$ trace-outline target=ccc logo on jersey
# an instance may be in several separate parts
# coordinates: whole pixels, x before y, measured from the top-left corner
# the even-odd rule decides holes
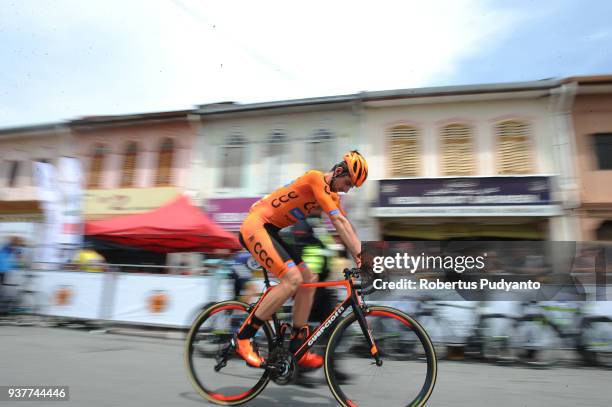
[[[269,269],[274,263],[274,262],[272,258],[268,257],[268,255],[267,251],[262,249],[262,244],[258,242],[253,246],[253,250],[260,260],[260,264],[265,264]]]
[[[273,199],[271,203],[272,207],[276,208],[280,207],[283,203],[286,203],[293,199],[299,198],[295,191],[292,191],[287,194],[283,195],[282,195],[278,198]]]

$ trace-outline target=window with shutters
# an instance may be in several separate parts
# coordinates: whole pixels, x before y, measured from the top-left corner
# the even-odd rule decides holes
[[[287,138],[283,131],[277,130],[273,130],[269,135],[266,141],[264,161],[266,166],[266,172],[267,176],[264,185],[264,192],[268,193],[281,186],[283,181],[282,178],[284,169],[283,167],[287,142]]]
[[[605,134],[594,134],[594,146],[599,170],[612,170],[612,133]]]
[[[462,124],[451,124],[442,128],[441,139],[442,175],[449,176],[465,176],[474,175],[475,164],[475,156],[473,148],[472,133],[470,126]]]
[[[529,123],[523,121],[511,120],[501,122],[496,125],[495,130],[497,141],[497,149],[498,157],[497,164],[498,174],[504,175],[519,174],[527,174],[533,172],[529,141],[531,134],[531,127]]]
[[[134,187],[135,183],[137,162],[138,148],[138,144],[134,141],[130,141],[126,146],[123,162],[122,174],[121,183],[121,187]]]
[[[157,170],[155,186],[172,186],[172,175],[175,148],[174,147],[174,140],[170,138],[165,138],[162,142],[159,150]]]
[[[324,129],[318,129],[308,141],[307,147],[310,167],[308,170],[328,171],[341,159],[337,157],[336,144],[336,137],[330,130]]]
[[[402,177],[419,176],[420,161],[418,151],[419,134],[418,130],[414,127],[406,125],[399,125],[391,128],[387,131],[390,144],[390,172],[392,177]]]
[[[222,148],[222,155],[221,159],[222,163],[222,188],[240,188],[242,184],[243,170],[243,164],[245,157],[245,149],[246,143],[242,136],[235,134],[228,138],[227,142]]]
[[[91,161],[87,185],[87,188],[100,188],[101,186],[102,170],[103,172],[105,158],[106,154],[106,145],[98,143],[94,148],[94,152]]]

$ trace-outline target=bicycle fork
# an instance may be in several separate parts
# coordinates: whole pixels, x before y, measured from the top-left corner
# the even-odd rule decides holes
[[[368,345],[370,349],[370,353],[375,360],[375,364],[378,366],[382,366],[383,362],[377,347],[371,331],[368,326],[362,307],[356,303],[352,304],[353,311],[365,337]]]

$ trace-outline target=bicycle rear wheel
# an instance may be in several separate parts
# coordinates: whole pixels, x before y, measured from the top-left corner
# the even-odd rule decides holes
[[[238,301],[224,301],[213,305],[202,311],[193,324],[186,339],[185,360],[189,377],[193,385],[201,396],[214,403],[224,405],[237,405],[242,404],[256,397],[265,387],[270,379],[270,373],[268,369],[261,369],[249,367],[241,357],[236,354],[232,339],[234,334],[249,314],[249,305]],[[262,357],[267,360],[268,354],[272,347],[272,331],[267,321],[262,326],[254,338],[254,343]]]
[[[587,362],[612,369],[612,320],[607,317],[586,317],[582,325],[579,349]]]
[[[326,351],[324,369],[328,384],[335,398],[341,406],[350,407],[361,405],[374,405],[382,403],[391,406],[423,406],[432,393],[437,375],[437,362],[434,347],[427,333],[413,318],[394,308],[379,306],[373,306],[364,312],[370,330],[383,360],[382,366],[376,366],[364,336],[354,313],[349,315],[338,324],[331,334]],[[350,352],[345,351],[348,347],[344,342],[350,342]]]
[[[514,329],[510,342],[514,352],[520,360],[528,366],[536,368],[546,368],[551,367],[559,361],[563,353],[562,346],[562,341],[559,334],[544,316],[534,315],[536,316],[529,315],[519,319]]]

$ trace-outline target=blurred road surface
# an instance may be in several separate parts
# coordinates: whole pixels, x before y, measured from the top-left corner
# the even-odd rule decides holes
[[[183,342],[179,340],[150,338],[90,332],[64,328],[0,326],[0,385],[70,385],[70,401],[52,403],[57,406],[209,406],[192,388],[186,375],[183,363]],[[612,371],[594,368],[572,367],[558,367],[547,370],[537,370],[520,367],[503,367],[473,362],[440,361],[437,385],[428,405],[435,406],[492,406],[499,407],[530,406],[610,406],[612,402]],[[282,387],[272,383],[250,406],[336,406],[335,402],[324,381],[323,374],[319,371],[312,377],[313,387],[291,385]],[[39,406],[49,403],[20,401],[16,403],[0,402],[0,405]],[[372,406],[380,406],[380,400],[372,400]],[[407,377],[398,379],[411,380]]]

